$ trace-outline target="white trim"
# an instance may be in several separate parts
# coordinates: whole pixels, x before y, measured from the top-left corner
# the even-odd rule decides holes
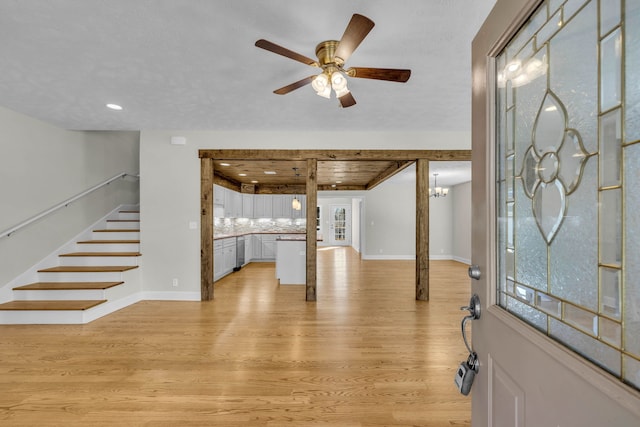
[[[362,254],[360,259],[367,260],[410,260],[415,261],[416,258],[415,255],[368,255]]]
[[[471,260],[469,259],[464,258],[453,255],[452,260],[469,265],[471,265]]]
[[[200,292],[184,292],[162,291],[146,291],[142,293],[142,300],[171,301],[201,301],[201,296]]]
[[[22,273],[0,287],[0,303],[11,301],[13,296],[12,289],[14,287],[37,281],[37,271],[58,264],[60,254],[74,251],[78,241],[85,240],[91,240],[91,232],[100,224],[106,222],[106,220],[115,215],[121,210],[138,209],[140,205],[121,204],[92,224],[87,227],[42,259],[30,267]],[[6,293],[6,298],[1,296]]]

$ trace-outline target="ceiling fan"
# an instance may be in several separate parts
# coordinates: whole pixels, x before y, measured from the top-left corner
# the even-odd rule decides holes
[[[332,40],[323,41],[317,45],[316,50],[317,61],[266,40],[261,39],[256,42],[255,46],[314,67],[322,68],[322,73],[310,76],[273,91],[281,96],[310,83],[317,94],[330,99],[332,88],[342,107],[349,107],[357,103],[347,87],[347,77],[382,80],[405,83],[411,75],[411,70],[405,69],[397,69],[358,67],[344,68],[344,64],[375,25],[373,21],[361,14],[354,14],[351,19],[340,41]]]

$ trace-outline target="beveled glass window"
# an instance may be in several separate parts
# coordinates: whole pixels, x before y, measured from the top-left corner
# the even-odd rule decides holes
[[[640,0],[545,0],[496,59],[496,145],[498,270],[497,299],[500,306],[593,362],[633,387],[640,388]]]

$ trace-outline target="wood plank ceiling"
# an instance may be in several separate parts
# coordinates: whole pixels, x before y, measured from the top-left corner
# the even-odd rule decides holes
[[[253,160],[219,159],[215,158],[214,163],[215,176],[214,183],[246,193],[271,194],[304,193],[307,173],[307,162],[303,160]],[[318,190],[369,190],[414,162],[406,160],[364,160],[352,161],[332,160],[330,161],[318,161],[317,169]]]

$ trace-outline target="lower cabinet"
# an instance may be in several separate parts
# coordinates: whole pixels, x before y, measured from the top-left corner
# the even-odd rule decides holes
[[[276,256],[276,235],[262,235],[262,260],[275,260]]]
[[[245,236],[245,265],[250,262],[255,261],[275,261],[277,253],[277,234],[253,234]],[[232,272],[236,266],[236,237],[231,238],[219,239],[214,241],[214,282]],[[281,236],[288,236],[284,234]]]
[[[244,265],[245,265],[252,261],[253,257],[253,241],[252,236],[246,236],[245,239],[245,244]]]
[[[236,264],[236,241],[235,237],[230,239],[224,239],[223,243],[224,253],[224,273],[225,275],[233,271]]]
[[[223,245],[222,240],[215,240],[214,243],[214,276],[213,280],[216,281],[220,279],[224,274],[224,256]]]
[[[262,258],[262,240],[261,235],[251,235],[252,244],[252,260],[261,260]]]
[[[236,263],[236,240],[235,237],[233,238],[222,239],[214,241],[214,281],[216,281],[233,271]]]

